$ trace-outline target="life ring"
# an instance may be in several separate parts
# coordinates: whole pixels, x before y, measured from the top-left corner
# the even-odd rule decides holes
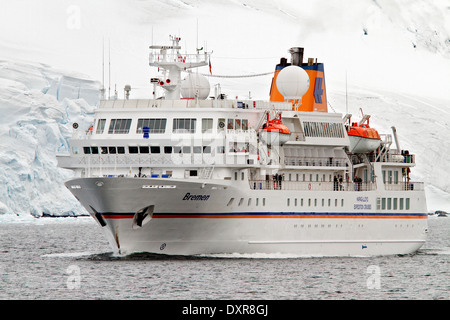
[[[308,184],[308,189],[311,190],[311,183]]]

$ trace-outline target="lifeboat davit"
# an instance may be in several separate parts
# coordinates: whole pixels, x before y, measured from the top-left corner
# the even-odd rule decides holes
[[[381,139],[377,130],[370,128],[369,124],[359,124],[355,122],[348,127],[347,133],[350,141],[350,153],[364,153],[371,152],[375,150],[379,147],[381,143]]]
[[[268,145],[282,145],[289,141],[291,133],[287,127],[282,123],[281,118],[281,114],[279,120],[278,118],[271,120],[267,119],[267,122],[263,126],[262,130],[260,133],[260,137],[261,141]]]

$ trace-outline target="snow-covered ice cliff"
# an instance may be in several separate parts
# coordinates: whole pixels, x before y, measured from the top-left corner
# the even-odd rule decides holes
[[[68,150],[67,140],[71,135],[73,121],[85,126],[89,125],[93,114],[93,108],[97,104],[99,83],[69,73],[71,72],[56,70],[43,64],[0,60],[0,213],[31,214],[38,217],[44,214],[57,215],[70,215],[83,213],[83,209],[64,187],[63,181],[71,176],[71,172],[57,167],[56,153]]]

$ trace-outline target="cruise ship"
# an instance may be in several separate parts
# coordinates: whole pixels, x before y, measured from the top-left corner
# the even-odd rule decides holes
[[[324,65],[313,58],[304,59],[304,48],[294,47],[287,51],[291,56],[281,58],[274,71],[268,100],[229,99],[218,84],[211,88],[207,74],[199,73],[199,67],[210,65],[210,53],[199,50],[192,54],[181,54],[180,38],[172,35],[167,45],[150,45],[149,65],[158,69],[158,77],[151,79],[154,94],[152,99],[130,99],[131,86],[125,86],[124,99],[102,99],[96,109],[94,123],[88,131],[81,130],[74,122],[69,153],[58,155],[58,166],[74,170],[74,177],[64,184],[102,228],[114,251],[123,255],[144,252],[169,255],[280,254],[299,256],[365,256],[410,254],[418,250],[426,241],[427,229],[426,201],[423,183],[411,181],[410,172],[415,165],[415,155],[406,150],[400,150],[395,126],[390,133],[381,134],[369,125],[370,115],[354,116],[328,112]]]

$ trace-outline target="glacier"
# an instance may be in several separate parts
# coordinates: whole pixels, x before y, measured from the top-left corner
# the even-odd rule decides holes
[[[308,57],[316,57],[324,63],[327,80],[327,92],[330,112],[351,113],[357,120],[361,107],[365,114],[372,114],[371,124],[383,133],[390,133],[393,125],[397,130],[401,148],[416,154],[417,167],[412,172],[414,181],[425,181],[429,210],[450,210],[450,174],[447,169],[449,163],[450,135],[450,0],[348,0],[344,2],[337,0],[296,1],[248,0],[115,0],[103,1],[63,0],[56,2],[49,0],[25,0],[28,6],[26,11],[22,2],[9,2],[0,13],[0,29],[11,31],[0,34],[0,214],[41,216],[45,215],[66,216],[87,214],[64,186],[64,181],[72,176],[72,172],[57,167],[56,153],[69,151],[68,140],[72,133],[72,123],[77,122],[84,131],[91,125],[95,108],[99,100],[100,79],[114,89],[132,84],[132,98],[150,98],[152,92],[148,79],[156,75],[148,66],[148,45],[155,43],[167,43],[169,34],[178,34],[189,51],[201,46],[214,51],[211,60],[214,74],[234,75],[270,72],[291,46],[303,46]],[[271,76],[254,78],[224,79],[211,78],[211,83],[221,82],[222,91],[232,96],[251,96],[256,99],[268,99]],[[108,56],[105,50],[110,52],[110,71],[102,71],[102,57]]]
[[[34,216],[51,215],[75,215],[86,214],[77,202],[63,186],[65,180],[71,177],[71,172],[57,167],[56,154],[60,152],[69,151],[68,140],[72,133],[72,123],[77,121],[86,131],[93,118],[93,112],[99,98],[99,83],[85,78],[80,78],[65,71],[60,71],[43,64],[25,62],[0,60],[0,199],[0,214],[30,214]]]

